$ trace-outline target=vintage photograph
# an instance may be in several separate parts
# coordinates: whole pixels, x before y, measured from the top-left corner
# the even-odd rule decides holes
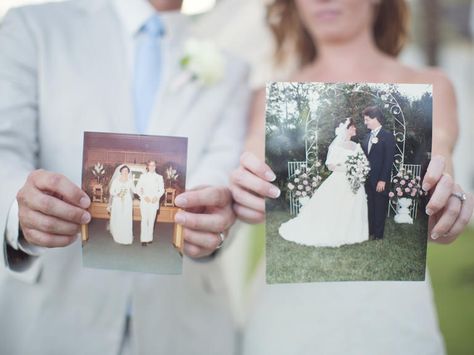
[[[82,187],[92,201],[90,209],[92,220],[87,226],[83,226],[82,234],[83,266],[90,267],[154,273],[173,274],[181,273],[182,263],[183,237],[181,227],[174,223],[174,216],[179,210],[174,203],[176,196],[185,191],[187,152],[187,138],[176,137],[84,132]]]
[[[274,82],[267,85],[266,130],[266,161],[277,175],[276,184],[282,192],[278,199],[266,201],[266,283],[289,283],[318,281],[369,280],[425,280],[428,217],[425,212],[427,197],[422,188],[422,181],[431,156],[432,126],[432,86],[425,84],[312,83]]]

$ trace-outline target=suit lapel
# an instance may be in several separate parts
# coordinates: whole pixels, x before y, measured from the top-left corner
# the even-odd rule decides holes
[[[373,155],[375,150],[377,149],[377,147],[380,143],[380,139],[377,135],[378,140],[379,139],[377,143],[376,144],[372,143],[371,150],[370,148],[369,156]]]
[[[367,156],[369,156],[368,147],[369,140],[370,138],[370,134],[367,134],[364,139],[363,144],[363,149]]]
[[[377,149],[378,151],[378,146],[383,142],[384,138],[385,131],[382,127],[376,137],[377,137],[378,141],[376,144],[372,144],[372,147],[370,152],[369,155],[373,155],[371,154]],[[369,136],[370,138],[370,135]]]

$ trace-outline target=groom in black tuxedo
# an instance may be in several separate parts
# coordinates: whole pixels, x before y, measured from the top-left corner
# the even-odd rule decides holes
[[[388,194],[390,186],[392,165],[393,165],[396,145],[394,136],[391,132],[384,129],[383,125],[385,121],[382,111],[376,106],[370,106],[363,110],[362,114],[364,119],[364,123],[370,131],[364,139],[362,146],[365,153],[369,161],[371,170],[365,185],[368,201],[369,235],[374,239],[382,239],[384,235],[384,230],[389,200]]]

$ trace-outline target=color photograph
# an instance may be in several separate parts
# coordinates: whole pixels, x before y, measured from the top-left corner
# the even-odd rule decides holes
[[[181,227],[174,222],[174,216],[179,210],[174,203],[175,197],[185,191],[186,172],[187,138],[122,134],[84,132],[84,145],[82,187],[91,199],[90,211],[92,218],[91,224],[82,227],[83,264],[87,267],[170,274],[181,274],[182,264],[183,240]]]
[[[266,138],[266,161],[277,176],[276,183],[282,192],[279,199],[267,201],[266,237],[267,283],[289,283],[318,281],[369,280],[425,280],[428,216],[424,213],[427,195],[420,186],[431,157],[432,97],[432,85],[420,84],[285,83],[275,82],[267,85]]]

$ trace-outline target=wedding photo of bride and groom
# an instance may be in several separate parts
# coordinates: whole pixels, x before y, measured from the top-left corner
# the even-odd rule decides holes
[[[110,217],[109,230],[115,242],[120,244],[127,245],[132,244],[134,239],[133,230],[133,206],[135,194],[139,196],[140,204],[139,204],[141,220],[140,229],[140,240],[142,246],[146,246],[152,243],[156,217],[160,204],[160,200],[164,193],[164,183],[162,175],[156,172],[156,160],[149,160],[146,164],[146,171],[141,174],[136,185],[133,181],[133,177],[130,169],[127,164],[121,164],[117,167],[111,180],[109,191],[109,209]]]
[[[427,217],[421,208],[426,196],[421,187],[422,177],[430,158],[432,101],[431,87],[427,85],[409,84],[365,84],[271,83],[267,87],[266,137],[267,141],[266,159],[277,175],[277,183],[283,192],[279,199],[267,202],[267,283],[351,280],[423,280],[425,275]]]
[[[182,253],[183,241],[179,226],[174,221],[174,216],[179,210],[174,203],[175,198],[185,190],[187,150],[187,138],[87,132],[84,135],[84,146],[82,187],[88,194],[92,202],[89,210],[92,217],[91,223],[82,232],[83,266],[91,267],[157,273],[179,274],[182,269]]]

